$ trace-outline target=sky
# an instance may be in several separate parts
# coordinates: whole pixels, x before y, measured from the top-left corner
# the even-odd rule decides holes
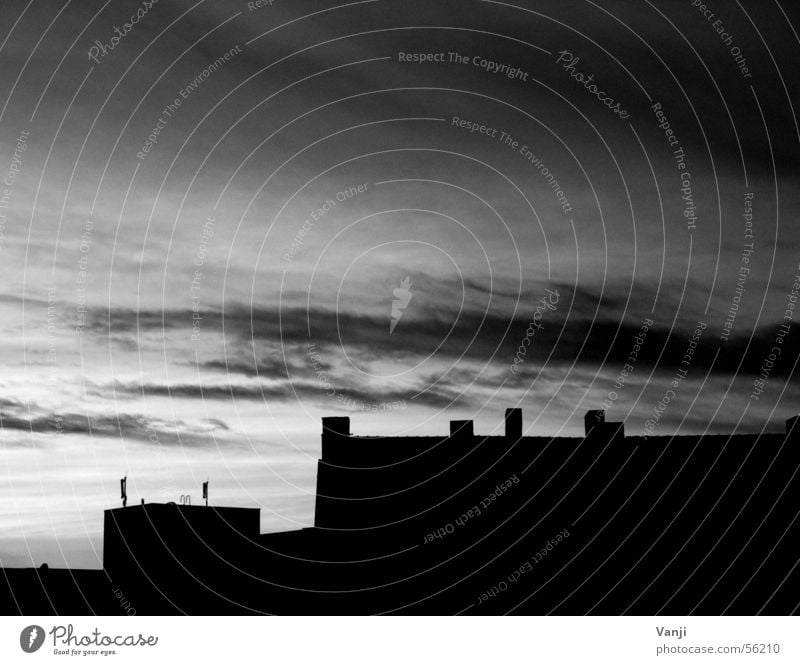
[[[200,484],[209,479],[212,503],[261,507],[263,531],[311,526],[322,416],[349,415],[356,435],[427,435],[447,432],[450,419],[474,418],[478,434],[501,434],[504,408],[519,406],[529,435],[579,436],[585,410],[602,407],[631,434],[781,431],[800,398],[794,374],[800,343],[792,308],[800,287],[798,156],[797,10],[785,2],[707,2],[705,15],[693,2],[360,1],[186,2],[16,2],[0,8],[0,335],[0,559],[5,566],[102,566],[102,510],[119,505],[119,478],[127,476],[130,501],[200,501]]]

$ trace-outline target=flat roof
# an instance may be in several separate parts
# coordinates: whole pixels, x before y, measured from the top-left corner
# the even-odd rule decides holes
[[[179,504],[172,502],[163,503],[155,502],[148,502],[144,504],[138,503],[133,503],[125,508],[121,506],[114,508],[106,509],[105,512],[109,512],[142,510],[153,511],[172,510],[176,509],[182,512],[198,512],[203,511],[223,513],[228,512],[242,512],[247,511],[260,512],[260,508],[248,507],[204,505]]]

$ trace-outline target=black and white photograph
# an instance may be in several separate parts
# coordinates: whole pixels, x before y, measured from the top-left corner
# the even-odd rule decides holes
[[[287,615],[300,627],[348,616],[353,631],[372,632],[367,615],[400,615],[443,630],[533,630],[546,643],[551,621],[646,625],[636,646],[598,653],[565,627],[559,636],[564,659],[638,663],[699,653],[725,663],[751,653],[790,663],[800,651],[785,620],[800,612],[800,8],[790,0],[1,0],[0,15],[0,603],[3,662],[25,662],[34,650],[56,657],[166,658],[172,626],[199,633],[217,616],[222,641],[236,634],[224,617],[260,617],[247,631],[277,631],[264,616]],[[484,663],[494,638],[486,634],[486,652],[458,659]],[[398,631],[397,619],[380,619],[376,630]],[[723,632],[700,634],[699,616]],[[196,642],[183,655],[207,663]]]

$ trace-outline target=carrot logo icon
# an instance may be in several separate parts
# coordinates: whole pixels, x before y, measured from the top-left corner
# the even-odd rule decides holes
[[[390,336],[402,317],[404,311],[410,302],[413,295],[410,290],[412,283],[409,276],[401,281],[399,288],[394,289],[393,294],[395,298],[392,303],[390,330]]]
[[[22,630],[20,636],[20,646],[25,653],[32,653],[38,650],[44,642],[45,638],[45,634],[44,630],[41,626],[31,625]]]

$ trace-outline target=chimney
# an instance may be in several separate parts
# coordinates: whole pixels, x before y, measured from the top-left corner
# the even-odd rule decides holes
[[[323,430],[322,434],[324,438],[326,435],[340,436],[350,436],[350,421],[349,417],[322,417],[322,424]]]
[[[605,410],[588,410],[585,415],[585,434],[588,435],[595,426],[605,424]]]
[[[522,436],[523,425],[522,412],[521,408],[507,408],[505,412],[505,437],[510,440],[514,441],[518,441]]]
[[[349,417],[322,417],[322,426],[321,447],[323,460],[329,460],[336,457],[337,453],[341,453],[341,445],[342,440],[350,436],[350,421]]]
[[[469,437],[473,436],[473,420],[455,420],[450,422],[450,436]]]

